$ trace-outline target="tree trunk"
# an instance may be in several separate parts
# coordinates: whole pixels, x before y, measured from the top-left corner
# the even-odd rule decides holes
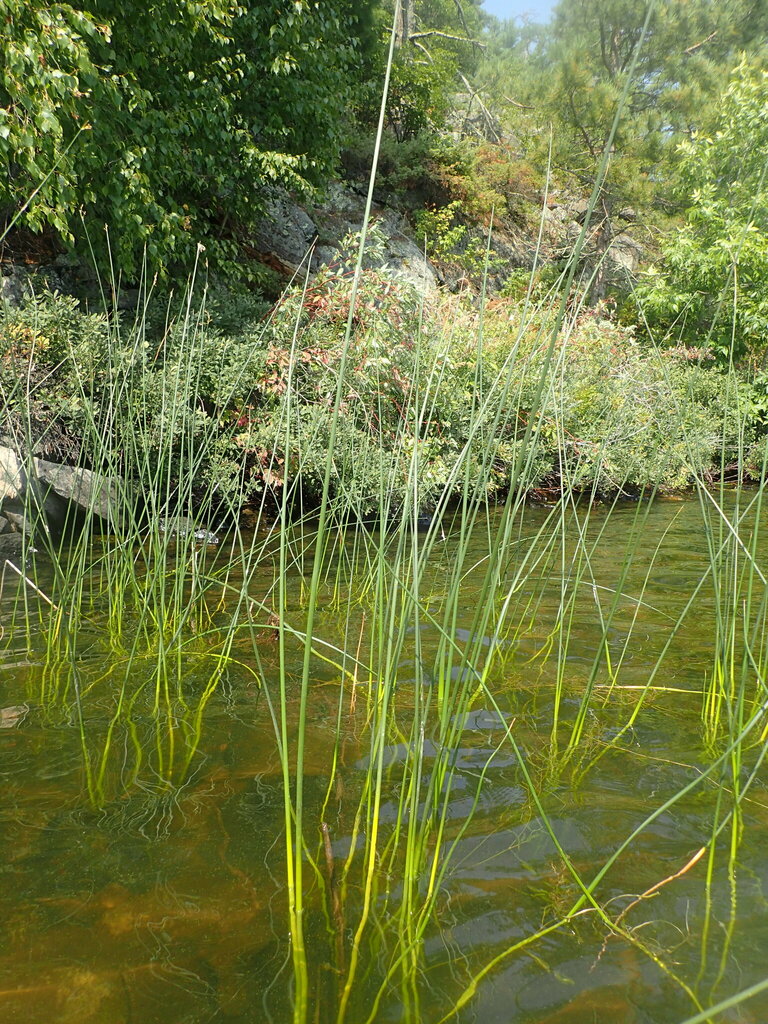
[[[400,48],[407,44],[413,29],[413,0],[401,0],[399,14],[395,31],[395,47]]]
[[[613,239],[612,210],[612,204],[610,200],[602,198],[598,208],[601,215],[601,220],[595,231],[593,257],[595,269],[588,299],[590,305],[594,306],[606,298],[609,281],[609,276],[606,256]]]

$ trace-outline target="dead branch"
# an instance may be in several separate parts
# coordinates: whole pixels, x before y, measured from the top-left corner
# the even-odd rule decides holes
[[[37,587],[33,581],[27,576],[11,561],[6,559],[4,564],[3,575],[5,571],[5,566],[14,571],[28,586],[52,608],[56,611],[60,610],[45,593]]]
[[[434,63],[432,56],[424,45],[417,40],[412,39],[411,37],[411,41],[414,46],[423,52],[426,56],[430,64]],[[420,63],[426,63],[424,62],[417,62]]]
[[[709,36],[697,43],[687,48],[682,52],[686,55],[691,55],[711,41],[718,35],[719,30],[715,29]]]
[[[487,45],[473,38],[465,37],[443,32],[438,30],[427,30],[422,32],[412,33],[409,36],[409,41],[414,42],[415,40],[430,37],[438,37],[470,44],[481,49],[487,49]]]
[[[534,106],[523,104],[503,94],[503,99],[510,104],[517,108],[527,110],[531,110],[536,109]]]
[[[648,898],[664,886],[673,881],[679,878],[690,870],[706,853],[707,848],[706,846],[699,849],[680,870],[658,882],[641,894],[626,907],[624,909],[616,920],[615,925],[617,926],[628,913],[643,900]]]
[[[500,142],[500,135],[496,128],[496,120],[483,102],[480,96],[474,89],[463,73],[459,71],[459,76],[468,91],[470,95],[470,104],[476,100],[485,118],[487,128],[491,131],[495,142]]]
[[[456,6],[458,16],[466,35],[468,36],[470,35],[468,27],[460,0],[454,0],[455,8]]]

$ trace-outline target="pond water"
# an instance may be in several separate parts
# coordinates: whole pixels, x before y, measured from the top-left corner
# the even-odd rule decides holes
[[[717,762],[728,743],[701,720],[705,688],[713,677],[715,641],[732,609],[738,649],[749,632],[753,656],[741,673],[762,701],[762,583],[744,606],[749,527],[716,574],[708,573],[710,541],[727,546],[734,538],[693,499],[655,502],[640,515],[636,505],[588,511],[589,571],[575,581],[566,646],[560,614],[574,560],[563,544],[532,570],[515,596],[515,616],[485,691],[479,687],[461,724],[440,846],[451,856],[418,948],[419,965],[408,985],[385,981],[397,954],[387,930],[400,897],[401,880],[393,870],[378,882],[345,1020],[435,1024],[445,1018],[487,1024],[677,1024],[768,975],[768,800],[760,724],[735,756]],[[104,612],[95,600],[79,632],[77,656],[59,664],[47,655],[36,592],[7,573],[0,608],[5,643],[0,656],[1,853],[0,1021],[28,1024],[181,1024],[290,1022],[295,988],[285,870],[283,781],[272,713],[278,691],[279,645],[270,624],[235,648],[210,693],[210,635],[191,636],[182,660],[163,674],[142,647],[106,645]],[[370,680],[350,690],[330,658],[312,662],[304,764],[305,902],[309,1022],[334,1021],[365,894],[362,873],[354,864],[342,891],[332,877],[363,839],[355,821],[369,763]],[[387,741],[381,806],[382,850],[398,819],[412,690],[433,685],[431,654],[438,645],[425,618],[418,647],[401,651],[396,699],[402,702],[401,730]],[[365,630],[365,599],[340,614],[337,585],[331,582],[313,629],[332,644],[358,650]],[[581,892],[549,829],[580,878],[587,883],[642,823],[646,823],[594,889],[599,906],[618,926],[612,934],[590,902],[569,916]],[[287,730],[295,730],[302,646],[287,639]],[[468,644],[478,597],[468,571],[455,627],[456,645]],[[768,992],[711,1019],[748,1022],[768,1021]],[[517,549],[521,557],[552,511],[530,507],[524,511]],[[274,585],[274,563],[266,557],[248,579],[248,592],[261,601]],[[437,593],[452,551],[449,527],[422,590]],[[145,676],[155,682],[118,715],[114,693]],[[465,564],[482,565],[489,554],[488,523],[474,534]],[[572,756],[562,756],[588,686],[593,693]],[[302,571],[294,566],[287,585],[290,610],[302,609]],[[21,592],[27,595],[29,634],[10,621]],[[42,592],[56,583],[43,561],[29,571]],[[166,699],[177,669],[185,676],[185,698]],[[426,737],[422,770],[426,778],[437,751]],[[638,537],[629,567],[624,554],[633,529]],[[734,819],[734,786],[747,787]],[[698,784],[665,808],[664,804],[697,779]],[[519,754],[503,739],[510,724]],[[539,798],[533,801],[521,760]],[[457,1007],[475,977],[476,989]]]

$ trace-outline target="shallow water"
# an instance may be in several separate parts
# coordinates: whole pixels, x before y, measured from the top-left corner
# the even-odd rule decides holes
[[[450,858],[412,986],[384,985],[373,1019],[398,1024],[439,1021],[455,1007],[474,975],[499,958],[454,1019],[489,1024],[679,1024],[697,1011],[765,979],[768,960],[768,797],[765,771],[759,766],[742,803],[741,832],[729,862],[733,831],[726,823],[711,852],[687,867],[731,808],[733,771],[744,785],[763,748],[754,741],[735,768],[729,761],[645,826],[596,887],[597,903],[624,931],[612,935],[591,907],[516,952],[510,947],[564,918],[580,890],[547,828],[551,828],[577,874],[587,883],[649,815],[710,768],[724,747],[702,730],[702,690],[711,673],[720,597],[709,576],[703,507],[693,499],[655,502],[646,513],[633,505],[588,511],[589,572],[577,581],[567,543],[530,573],[517,593],[498,661],[488,679],[495,706],[479,692],[462,726],[440,851]],[[267,625],[257,642],[258,661],[244,643],[202,706],[211,660],[210,635],[191,635],[183,657],[184,694],[165,694],[158,716],[150,682],[124,720],[115,718],[115,687],[157,678],[151,656],[106,649],[98,601],[79,634],[77,657],[64,666],[47,666],[32,614],[31,643],[11,626],[11,606],[25,586],[6,577],[0,610],[6,638],[0,657],[0,708],[29,708],[0,717],[2,801],[0,1020],[28,1024],[191,1024],[290,1021],[293,986],[285,878],[282,779],[269,700],[277,690],[278,644]],[[370,756],[365,730],[368,683],[358,686],[354,703],[335,666],[319,659],[313,667],[305,766],[305,835],[321,875],[339,867],[355,845],[355,815]],[[341,906],[329,911],[308,871],[306,921],[311,1022],[333,1021],[362,900],[362,873],[354,869]],[[366,935],[347,1021],[365,1021],[394,957],[387,930],[402,884],[395,872],[374,893],[372,934]],[[561,756],[587,685],[594,691],[579,745],[570,759],[552,754],[553,712],[559,635],[552,632],[570,579],[576,592],[567,648],[562,654]],[[409,723],[409,692],[437,684],[432,657],[438,640],[422,625],[420,666],[410,648],[400,660],[398,690],[403,728]],[[405,739],[393,736],[383,758],[388,772],[379,819],[385,835],[397,822]],[[527,508],[506,577],[510,579],[551,510]],[[467,573],[455,638],[458,647],[470,643],[477,575]],[[338,646],[345,640],[331,585],[314,631]],[[768,993],[726,1010],[718,1021],[768,1021]],[[294,730],[301,647],[290,640],[289,730]],[[438,593],[452,545],[450,530],[422,591]],[[271,560],[249,579],[249,592],[261,601],[273,583]],[[466,564],[480,564],[488,554],[488,527],[477,529]],[[353,610],[346,646],[354,652],[365,623],[363,601]],[[537,807],[504,730],[509,724],[541,802]],[[289,607],[300,615],[302,571],[291,569]],[[706,581],[670,643],[670,633],[703,575]],[[43,562],[29,570],[42,589],[55,586]],[[635,528],[639,537],[630,569],[623,571],[627,538]],[[422,771],[427,777],[439,752],[427,737]],[[631,727],[626,724],[650,679],[653,685]],[[722,564],[738,577],[745,562],[733,555]],[[340,703],[344,711],[339,745],[336,726]],[[329,857],[324,853],[322,825],[327,826]],[[340,557],[355,546],[346,536]]]

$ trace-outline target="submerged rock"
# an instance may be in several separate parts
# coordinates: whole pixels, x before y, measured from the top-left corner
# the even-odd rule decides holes
[[[0,445],[0,557],[14,557],[22,553],[26,541],[38,532],[59,534],[82,523],[87,514],[95,516],[111,529],[117,529],[124,520],[125,509],[120,481],[86,468],[59,464],[36,458],[23,460],[12,449]],[[193,538],[196,543],[204,545],[219,545],[218,535],[187,516],[169,516],[160,519],[159,528],[164,533]]]
[[[14,728],[21,724],[29,712],[30,707],[26,704],[0,708],[0,729],[9,729]]]
[[[209,545],[217,545],[221,542],[219,536],[215,533],[197,525],[192,518],[184,516],[162,518],[158,526],[161,532],[183,537],[191,535],[197,543]]]
[[[6,559],[11,559],[16,558],[23,553],[25,541],[24,536],[20,533],[16,532],[14,533],[6,533],[0,534],[0,562]]]

